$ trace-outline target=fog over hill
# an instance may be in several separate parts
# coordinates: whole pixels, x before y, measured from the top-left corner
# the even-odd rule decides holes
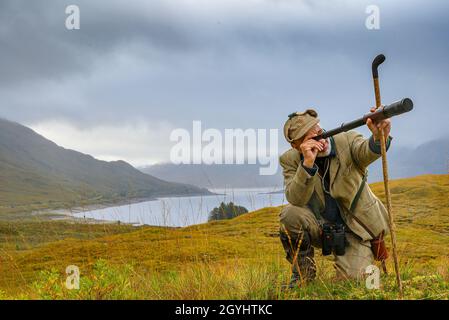
[[[271,187],[279,189],[282,188],[283,181],[281,168],[278,168],[277,174],[270,176],[263,176],[259,175],[259,165],[251,165],[247,164],[239,165],[187,165],[189,164],[176,165],[169,163],[164,163],[138,168],[144,172],[160,178],[175,182],[188,183],[208,188],[217,188],[232,187],[236,188],[253,187]],[[449,138],[441,138],[441,139],[430,141],[413,148],[411,147],[399,147],[394,145],[394,139],[388,153],[389,175],[391,179],[410,177],[423,174],[441,174],[448,173],[449,157]],[[369,173],[368,180],[371,182],[377,182],[383,179],[381,161],[380,159],[369,167]]]

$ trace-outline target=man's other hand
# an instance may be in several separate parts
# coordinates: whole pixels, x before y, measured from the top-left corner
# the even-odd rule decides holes
[[[322,139],[318,141],[311,139],[317,135],[315,134],[312,135],[309,135],[305,137],[303,142],[300,144],[300,148],[301,152],[302,153],[304,158],[303,163],[304,166],[308,168],[312,168],[313,166],[318,153],[325,150],[325,141],[326,140]]]
[[[383,130],[385,139],[389,136],[391,128],[391,121],[390,119],[386,119],[379,121],[375,122],[370,119],[367,119],[366,123],[369,129],[372,133],[375,141],[377,142],[380,141],[381,134],[381,130]],[[377,109],[374,107],[370,109],[370,112],[373,112]]]

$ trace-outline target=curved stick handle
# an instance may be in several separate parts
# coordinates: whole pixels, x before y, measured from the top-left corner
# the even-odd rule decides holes
[[[372,72],[373,78],[378,78],[378,66],[384,62],[386,58],[385,55],[381,54],[378,54],[374,59],[372,63]]]
[[[381,100],[379,84],[378,73],[378,66],[384,62],[386,58],[383,54],[379,54],[379,55],[375,57],[372,63],[372,71],[373,81],[375,96],[376,105],[376,109],[379,109],[381,106]]]

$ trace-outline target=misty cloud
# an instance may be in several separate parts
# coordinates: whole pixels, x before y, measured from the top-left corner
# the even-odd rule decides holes
[[[95,154],[96,158],[108,161],[113,161],[127,158],[131,160],[132,164],[136,166],[140,166],[162,162],[166,162],[171,146],[169,143],[161,143],[161,141],[166,142],[166,138],[174,128],[169,123],[154,123],[150,125],[144,122],[124,122],[120,126],[104,125],[94,126],[89,128],[79,127],[64,121],[57,121],[54,120],[50,121],[37,123],[30,128],[59,145],[65,146],[69,145],[76,150],[90,155]]]

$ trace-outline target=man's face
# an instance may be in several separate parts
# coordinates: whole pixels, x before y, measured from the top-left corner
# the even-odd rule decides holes
[[[293,148],[294,148],[301,152],[300,145],[305,141],[319,135],[323,133],[323,130],[319,124],[318,122],[317,124],[310,129],[303,138],[293,141],[292,144]],[[327,154],[329,146],[329,139],[323,139],[319,140],[324,144],[324,150],[320,152],[319,152],[317,156],[322,156]]]

